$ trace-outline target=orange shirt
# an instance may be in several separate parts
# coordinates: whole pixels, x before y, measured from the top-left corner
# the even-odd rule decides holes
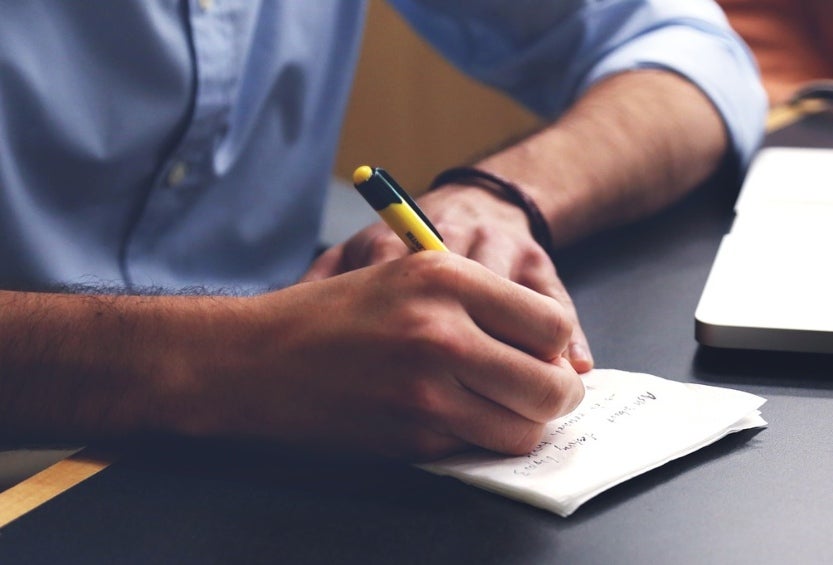
[[[802,85],[813,80],[833,79],[833,0],[718,0],[736,31],[740,34],[753,50],[760,66],[765,87],[773,104],[783,102]]]

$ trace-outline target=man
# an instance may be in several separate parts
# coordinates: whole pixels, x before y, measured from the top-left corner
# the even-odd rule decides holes
[[[833,4],[828,0],[720,0],[720,4],[726,12],[732,25],[750,46],[759,63],[764,84],[771,103],[775,105],[785,102],[801,88],[809,83],[824,79],[833,79]]]
[[[592,355],[572,305],[543,246],[561,245],[594,231],[646,215],[677,199],[726,162],[742,169],[759,141],[765,105],[752,61],[712,0],[468,2],[395,0],[393,6],[457,65],[553,120],[548,128],[475,164],[480,170],[508,179],[528,195],[522,207],[473,178],[460,177],[419,199],[454,253],[423,252],[411,255],[385,226],[374,225],[314,260],[320,210],[358,49],[364,9],[363,2],[277,2],[246,0],[141,1],[72,3],[42,0],[0,7],[0,195],[0,381],[0,428],[7,439],[83,440],[154,433],[260,440],[290,445],[349,449],[411,459],[431,458],[474,445],[517,455],[535,447],[545,422],[574,408],[584,394],[579,374],[593,367]]]

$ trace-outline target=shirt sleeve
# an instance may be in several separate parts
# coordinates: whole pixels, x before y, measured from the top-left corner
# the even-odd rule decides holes
[[[733,32],[720,8],[711,0],[506,0],[390,0],[414,28],[460,69],[482,82],[503,91],[520,103],[541,116],[555,118],[593,84],[609,75],[635,69],[658,68],[676,73],[690,80],[711,100],[723,119],[734,153],[744,170],[762,140],[767,104],[754,57],[741,39]]]

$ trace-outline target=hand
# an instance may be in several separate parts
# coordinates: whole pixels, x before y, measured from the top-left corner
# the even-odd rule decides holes
[[[215,365],[208,369],[219,376],[202,385],[224,405],[223,414],[208,413],[207,426],[222,426],[223,433],[273,439],[317,448],[357,450],[410,459],[432,459],[473,445],[514,455],[526,453],[538,444],[546,422],[573,409],[584,396],[582,380],[562,355],[573,329],[568,314],[559,302],[504,279],[474,262],[454,254],[426,251],[385,263],[249,299],[240,328],[245,328],[229,347],[227,371]],[[215,435],[217,428],[198,431]]]
[[[588,371],[594,366],[587,339],[581,328],[575,308],[550,259],[530,234],[526,216],[515,206],[481,188],[461,186],[447,186],[419,198],[420,206],[442,234],[447,246],[454,252],[477,261],[499,275],[555,299],[562,304],[574,330],[565,355],[580,374]],[[396,235],[384,223],[377,223],[363,230],[344,243],[328,250],[320,256],[303,279],[318,280],[368,265],[382,263],[405,255],[409,252]]]

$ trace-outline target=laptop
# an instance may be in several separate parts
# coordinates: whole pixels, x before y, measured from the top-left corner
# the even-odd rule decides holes
[[[761,150],[752,163],[735,205],[735,218],[729,232],[723,237],[695,312],[695,338],[703,345],[722,348],[827,353],[833,353],[833,149],[772,147]]]

